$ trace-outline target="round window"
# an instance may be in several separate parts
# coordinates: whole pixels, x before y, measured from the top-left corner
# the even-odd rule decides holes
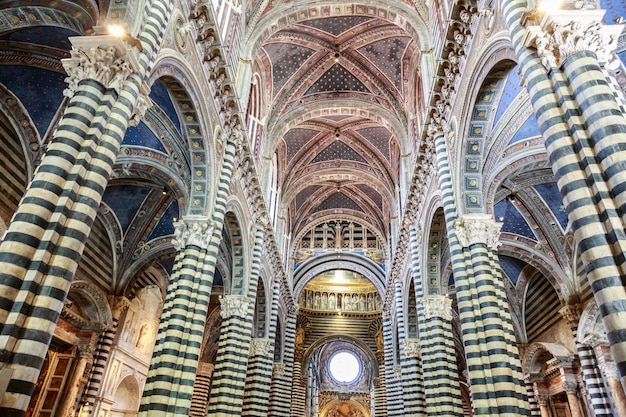
[[[357,379],[361,371],[361,365],[360,361],[356,355],[349,351],[341,351],[336,353],[330,358],[329,365],[329,371],[332,378],[341,383],[352,383]]]

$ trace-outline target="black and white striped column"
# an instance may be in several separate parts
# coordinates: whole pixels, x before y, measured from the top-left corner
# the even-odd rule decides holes
[[[576,10],[569,11],[569,22],[558,16],[547,14],[541,19],[542,26],[534,26],[531,31],[521,23],[529,24],[527,5],[525,0],[504,0],[500,4],[539,125],[556,179],[566,207],[587,275],[608,334],[608,338],[624,385],[626,374],[626,293],[622,278],[626,275],[625,257],[626,239],[624,228],[626,196],[624,192],[626,155],[626,120],[601,67],[600,57],[607,57],[607,36],[613,32],[611,27],[601,26],[599,22],[576,20]]]
[[[124,135],[137,103],[142,85],[150,72],[172,10],[172,1],[154,0],[145,10],[144,27],[138,35],[143,50],[128,49],[122,40],[112,41],[96,36],[72,39],[74,46],[71,59],[64,61],[70,85],[66,92],[71,98],[40,164],[19,205],[0,245],[0,379],[8,382],[0,391],[0,415],[8,417],[23,416],[28,405],[65,299],[82,253]]]

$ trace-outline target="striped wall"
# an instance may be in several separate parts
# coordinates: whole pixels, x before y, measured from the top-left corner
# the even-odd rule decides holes
[[[538,121],[553,170],[567,210],[578,246],[596,302],[602,314],[613,354],[623,382],[626,371],[626,292],[621,279],[626,273],[623,254],[626,247],[623,222],[626,198],[623,185],[626,179],[623,167],[626,156],[622,150],[626,144],[626,122],[609,84],[603,74],[594,52],[579,48],[555,64],[561,67],[545,68],[535,50],[523,45],[527,30],[521,23],[522,16],[526,11],[526,2],[522,0],[501,1],[501,8]]]
[[[524,305],[524,319],[526,331],[526,336],[528,341],[533,341],[559,323],[562,319],[559,310],[561,306],[558,295],[550,282],[541,275],[537,273],[528,283]]]
[[[407,370],[416,367],[414,377],[416,382],[407,386],[407,395],[409,398],[405,405],[407,413],[414,413],[425,414],[426,410],[426,396],[424,383],[423,366],[423,358],[421,350],[423,336],[422,332],[425,327],[423,305],[419,302],[424,296],[424,287],[421,273],[420,260],[419,254],[420,250],[418,231],[414,227],[409,230],[409,235],[411,270],[414,294],[408,294],[408,297],[415,297],[416,301],[415,305],[418,325],[418,331],[417,335],[418,340],[419,352],[415,352],[415,356],[407,356]]]
[[[383,311],[383,329],[384,351],[384,369],[386,384],[386,392],[387,416],[391,417],[403,415],[402,388],[400,374],[396,372],[397,368],[395,361],[396,356],[395,352],[396,346],[394,342],[394,328],[391,316],[387,313]]]
[[[9,121],[4,114],[0,112],[0,141],[3,145],[3,163],[0,167],[0,187],[3,197],[0,201],[0,219],[6,224],[8,224],[17,207],[20,200],[23,195],[27,185],[29,175],[24,151],[18,135],[12,127]]]

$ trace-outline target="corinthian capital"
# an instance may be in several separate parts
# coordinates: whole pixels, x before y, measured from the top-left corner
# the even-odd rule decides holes
[[[419,356],[421,348],[420,349],[420,344],[419,339],[416,339],[412,338],[410,339],[406,339],[402,340],[405,355],[408,357],[412,357]]]
[[[567,58],[577,52],[584,51],[590,51],[596,54],[599,63],[605,63],[609,61],[611,54],[617,46],[617,42],[622,30],[622,25],[605,25],[601,23],[604,10],[563,10],[549,13],[542,20],[540,26],[530,26],[525,41],[526,46],[535,47],[543,65],[548,69],[555,67],[560,67]]]
[[[420,301],[424,308],[424,314],[427,319],[435,317],[441,318],[448,321],[452,320],[452,300],[446,296],[440,295],[433,295],[422,298]]]
[[[175,248],[179,250],[188,245],[194,245],[202,248],[206,248],[213,234],[214,226],[211,221],[209,221],[207,217],[200,216],[196,217],[186,217],[174,223],[175,233],[172,242]]]
[[[256,356],[269,357],[270,353],[271,344],[269,339],[265,338],[253,338],[251,341],[250,352],[250,356]]]
[[[252,301],[248,297],[241,295],[226,295],[221,300],[221,310],[220,314],[223,319],[227,319],[233,316],[235,316],[243,318],[247,317]]]
[[[72,44],[71,58],[61,60],[68,77],[64,80],[69,84],[62,94],[68,97],[73,97],[80,81],[86,79],[91,79],[95,80],[107,88],[115,90],[119,92],[122,85],[129,75],[136,71],[139,67],[135,58],[121,39],[114,36],[91,36],[87,37],[73,37],[69,38]]]
[[[502,223],[495,222],[490,215],[477,214],[463,216],[456,220],[454,224],[457,237],[460,243],[464,247],[468,247],[473,244],[480,243],[486,244],[489,247],[495,249],[500,245],[499,238]]]

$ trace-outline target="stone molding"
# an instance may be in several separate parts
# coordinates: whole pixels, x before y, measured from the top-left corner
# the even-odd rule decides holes
[[[464,247],[468,247],[474,244],[482,243],[495,250],[500,244],[499,239],[502,223],[495,222],[491,215],[483,214],[473,214],[462,216],[454,222],[454,226],[459,243]]]

